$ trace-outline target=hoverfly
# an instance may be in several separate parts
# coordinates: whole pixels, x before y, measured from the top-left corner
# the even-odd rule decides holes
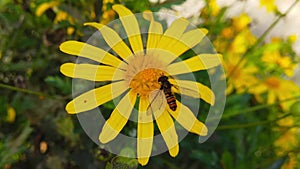
[[[172,111],[175,111],[177,107],[176,100],[175,96],[171,89],[174,85],[170,83],[167,76],[163,75],[161,75],[158,79],[158,81],[160,84],[161,85],[159,90],[163,92],[165,96],[165,98],[169,107]],[[151,101],[147,109],[148,110],[154,101],[161,92],[157,92],[156,94]],[[163,103],[161,98],[161,105],[158,107],[161,107]]]
[[[162,76],[159,77],[158,81],[161,85],[160,90],[162,90],[164,93],[166,99],[170,109],[173,111],[175,111],[177,107],[176,100],[174,93],[172,93],[171,88],[173,86],[169,81],[167,76],[162,75]]]
[[[187,87],[180,87],[176,85],[171,83],[168,79],[170,79],[168,77],[162,74],[158,79],[159,84],[160,82],[160,86],[159,90],[152,99],[147,109],[147,115],[148,114],[152,112],[148,111],[149,108],[152,107],[152,103],[155,101],[159,103],[160,102],[161,103],[159,107],[155,107],[154,109],[162,110],[160,109],[165,102],[163,102],[163,99],[159,99],[157,99],[158,95],[161,95],[162,97],[160,98],[163,98],[162,94],[163,91],[167,103],[169,107],[172,111],[176,111],[177,107],[176,99],[175,95],[172,91],[172,87],[174,87],[178,92],[179,90],[181,94],[195,98],[199,98],[199,91],[196,85],[194,85],[194,84]],[[184,84],[184,81],[180,82],[182,83],[183,82]]]

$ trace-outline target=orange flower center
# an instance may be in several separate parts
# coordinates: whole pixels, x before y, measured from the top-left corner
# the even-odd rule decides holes
[[[280,83],[279,79],[278,79],[274,77],[271,77],[267,79],[266,78],[265,82],[268,87],[275,89],[279,88],[280,84]]]
[[[129,86],[135,92],[141,96],[148,96],[150,93],[152,91],[160,88],[160,84],[158,83],[158,79],[162,74],[166,74],[164,72],[158,69],[154,68],[147,68],[149,69],[145,69],[136,74],[132,79]]]
[[[233,33],[234,33],[232,28],[224,28],[221,33],[223,37],[228,39],[233,37]]]

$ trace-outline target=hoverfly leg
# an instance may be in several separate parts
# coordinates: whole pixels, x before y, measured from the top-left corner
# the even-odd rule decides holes
[[[157,97],[160,92],[160,91],[159,89],[149,104],[147,108],[147,115],[151,115],[152,111],[153,113],[152,107],[153,106],[151,106]],[[151,112],[149,108],[151,107]]]
[[[164,98],[162,94],[161,95],[161,100],[160,104],[159,109],[160,110],[163,104],[163,102]]]

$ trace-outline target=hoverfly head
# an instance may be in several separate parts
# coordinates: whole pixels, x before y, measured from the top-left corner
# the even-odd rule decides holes
[[[163,75],[158,78],[158,82],[162,83],[163,82],[168,81],[168,77]]]

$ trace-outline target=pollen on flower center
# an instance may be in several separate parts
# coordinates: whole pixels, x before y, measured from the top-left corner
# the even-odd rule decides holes
[[[158,79],[164,72],[158,69],[154,68],[147,68],[149,69],[145,69],[134,76],[131,81],[129,87],[135,92],[142,96],[148,96],[150,93],[152,91],[160,88],[160,84],[158,83]]]
[[[271,88],[275,89],[279,87],[280,86],[280,82],[277,78],[271,77],[265,80],[266,85],[270,87]]]

